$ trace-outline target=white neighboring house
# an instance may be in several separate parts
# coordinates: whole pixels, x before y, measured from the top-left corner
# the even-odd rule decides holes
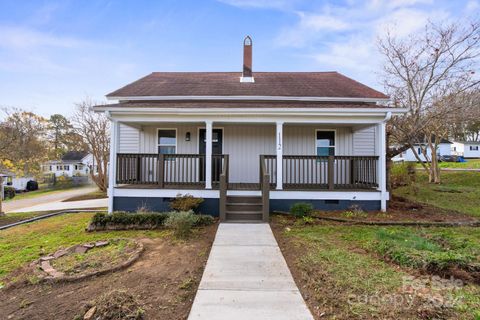
[[[465,158],[480,158],[480,141],[469,141],[471,142],[463,141],[454,141],[451,147],[452,153],[453,155],[462,156]]]
[[[96,170],[97,166],[94,164],[94,160],[93,155],[87,152],[69,151],[63,156],[61,160],[53,160],[48,162],[43,165],[43,174],[55,174],[56,177],[63,176],[69,177],[80,176],[88,176],[92,170]]]
[[[437,151],[437,156],[447,156],[452,155],[452,142],[444,139],[439,143]],[[391,159],[395,162],[407,161],[411,161],[415,162],[418,161],[414,154],[414,152],[410,149],[409,149]],[[427,160],[421,151],[421,147],[426,144],[415,144],[415,148],[422,162],[426,162]],[[431,152],[430,148],[427,148],[427,154],[428,160],[431,160]]]
[[[9,186],[14,188],[17,191],[25,191],[28,181],[35,180],[33,177],[18,177],[13,173],[6,171],[2,171],[4,172],[0,172],[0,175],[3,179],[2,187],[2,191],[3,191],[3,187]]]

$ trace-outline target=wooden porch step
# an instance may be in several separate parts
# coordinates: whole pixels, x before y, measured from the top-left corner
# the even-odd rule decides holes
[[[261,196],[227,196],[227,204],[248,203],[262,204],[262,200]]]
[[[228,203],[226,204],[227,208],[227,211],[256,211],[261,212],[262,210],[262,204],[260,203]]]
[[[232,220],[239,221],[262,221],[262,212],[252,211],[241,211],[235,212],[227,211],[226,214],[227,221],[234,221]]]

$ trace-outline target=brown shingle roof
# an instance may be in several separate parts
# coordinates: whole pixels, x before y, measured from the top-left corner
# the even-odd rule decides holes
[[[361,98],[386,99],[386,95],[337,72],[257,72],[253,74],[255,82],[251,83],[240,82],[241,73],[237,72],[155,72],[107,95],[107,97],[152,96],[279,96],[304,97]]]

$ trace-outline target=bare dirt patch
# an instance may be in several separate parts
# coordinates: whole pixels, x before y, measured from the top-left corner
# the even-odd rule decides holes
[[[168,238],[139,239],[144,247],[144,251],[140,258],[128,268],[115,272],[74,282],[26,284],[0,290],[0,314],[6,319],[82,319],[85,313],[103,296],[115,291],[125,291],[134,297],[143,311],[144,319],[186,319],[198,286],[216,230],[216,225],[196,230],[195,234],[187,241],[179,241]]]
[[[317,211],[316,215],[321,217],[347,219],[354,221],[363,220],[361,221],[380,222],[392,221],[397,222],[423,222],[427,223],[444,222],[449,222],[453,223],[462,222],[471,222],[478,221],[478,219],[474,217],[453,210],[443,209],[410,201],[404,198],[393,196],[389,203],[388,210],[386,213],[382,212],[364,212],[360,215],[346,215],[344,211]]]

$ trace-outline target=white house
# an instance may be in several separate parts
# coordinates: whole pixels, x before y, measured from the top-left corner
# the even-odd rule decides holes
[[[92,170],[96,170],[96,165],[94,164],[94,160],[93,155],[87,152],[71,151],[64,154],[60,160],[53,160],[43,164],[43,173],[48,174],[55,174],[56,177],[63,176],[69,177],[80,176],[85,176],[89,175]]]
[[[385,152],[385,123],[392,115],[404,113],[405,109],[387,107],[388,96],[336,72],[252,72],[252,43],[250,37],[244,39],[244,61],[243,72],[155,72],[107,95],[108,99],[118,102],[94,107],[96,112],[105,112],[112,122],[109,186],[109,212],[116,210],[134,211],[142,205],[157,211],[169,211],[169,201],[179,194],[188,194],[206,199],[200,208],[202,212],[220,216],[220,220],[267,220],[270,210],[287,210],[295,202],[311,202],[316,208],[331,209],[344,209],[356,203],[366,210],[385,210],[389,194],[386,187]]]
[[[451,148],[452,152],[452,154],[459,156],[463,156],[465,158],[480,158],[480,141],[454,141]]]
[[[438,144],[437,153],[436,151],[437,156],[447,156],[452,155],[452,142],[444,139]],[[392,158],[393,162],[402,161],[413,161],[415,162],[419,160],[415,156],[414,152],[410,149],[409,149],[399,154]],[[432,160],[431,159],[431,152],[430,148],[426,148],[427,155],[427,159],[422,153],[421,148],[425,146],[425,144],[415,144],[414,147],[422,162],[426,162],[428,157],[428,161]]]

